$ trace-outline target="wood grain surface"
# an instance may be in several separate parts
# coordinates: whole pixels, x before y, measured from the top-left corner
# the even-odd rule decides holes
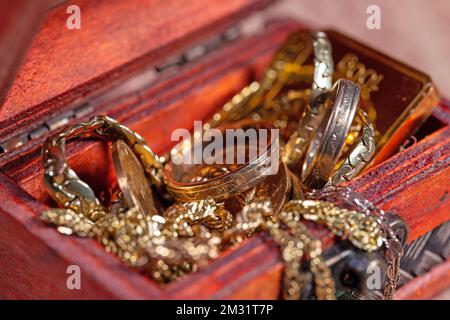
[[[80,30],[70,30],[66,27],[67,7],[65,3],[50,10],[31,46],[9,91],[0,110],[0,137],[3,138],[33,124],[36,119],[42,119],[56,112],[62,112],[72,103],[98,89],[106,89],[119,79],[145,65],[155,63],[181,49],[236,24],[239,19],[270,2],[270,0],[218,0],[211,6],[209,0],[186,1],[180,0],[137,0],[117,1],[81,0],[76,2],[81,11],[82,24]]]

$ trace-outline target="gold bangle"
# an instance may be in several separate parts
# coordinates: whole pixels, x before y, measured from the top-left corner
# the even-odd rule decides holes
[[[164,178],[167,190],[177,202],[182,202],[196,201],[210,197],[218,202],[224,202],[226,209],[235,214],[251,201],[257,198],[271,198],[276,212],[280,209],[284,202],[288,191],[288,178],[287,169],[281,161],[279,151],[279,137],[272,135],[270,124],[248,119],[217,127],[223,134],[229,129],[245,130],[250,129],[264,129],[269,134],[266,149],[257,151],[257,156],[253,159],[248,159],[245,164],[237,165],[218,165],[174,163],[173,155],[164,169]],[[180,143],[173,148],[171,152],[181,159],[186,155],[191,155],[195,149],[194,145]],[[273,172],[272,161],[277,161],[278,168]],[[208,144],[202,141],[201,144]]]

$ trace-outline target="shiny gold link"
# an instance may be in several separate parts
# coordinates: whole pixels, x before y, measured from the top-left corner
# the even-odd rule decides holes
[[[283,212],[299,219],[299,217],[325,225],[329,228],[332,233],[339,237],[344,237],[349,239],[353,245],[368,252],[374,251],[379,249],[383,242],[383,233],[377,222],[376,218],[372,216],[368,216],[356,211],[352,211],[337,207],[331,202],[308,200],[289,201],[283,208]]]

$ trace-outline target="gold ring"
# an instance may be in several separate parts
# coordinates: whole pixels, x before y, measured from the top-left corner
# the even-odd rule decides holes
[[[106,116],[96,116],[89,121],[80,123],[70,126],[65,130],[56,136],[48,138],[45,142],[42,149],[44,170],[44,178],[46,187],[49,193],[52,197],[61,207],[72,210],[76,213],[81,213],[94,222],[106,214],[106,210],[95,195],[92,189],[78,177],[76,173],[68,166],[65,154],[65,147],[66,141],[83,137],[95,137],[105,139],[111,141],[124,140],[135,153],[151,179],[157,186],[161,186],[162,169],[162,165],[157,157],[145,143],[144,139],[136,133],[113,119]]]
[[[289,185],[287,170],[280,159],[279,144],[279,136],[273,134],[273,128],[270,124],[247,119],[230,124],[220,126],[216,129],[223,136],[222,141],[225,142],[228,130],[241,130],[246,133],[249,129],[258,131],[265,130],[268,134],[264,149],[260,149],[261,145],[254,146],[258,149],[253,156],[245,156],[245,163],[227,163],[215,161],[203,161],[197,164],[187,161],[183,162],[174,160],[189,156],[194,153],[197,144],[205,150],[211,146],[210,142],[201,141],[192,143],[180,143],[171,150],[171,158],[164,170],[164,178],[167,190],[177,202],[186,202],[209,198],[213,199],[217,202],[224,202],[227,210],[234,213],[239,211],[252,200],[263,197],[267,197],[272,199],[275,210],[279,210],[285,200]],[[244,145],[237,144],[221,146],[226,153],[230,151],[236,154],[242,151],[246,153],[251,147],[245,138]]]

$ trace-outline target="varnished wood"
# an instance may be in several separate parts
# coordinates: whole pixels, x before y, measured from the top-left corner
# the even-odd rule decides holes
[[[450,260],[448,260],[443,263],[434,267],[428,272],[410,281],[402,287],[395,293],[394,298],[398,300],[406,299],[411,300],[417,299],[422,300],[435,298],[436,296],[450,287]]]
[[[83,0],[76,2],[81,10],[81,30],[69,30],[66,26],[66,19],[70,16],[66,12],[67,5],[63,4],[53,9],[49,14],[34,41],[0,110],[0,140],[33,125],[35,121],[64,111],[73,103],[99,89],[106,90],[116,82],[146,65],[154,65],[161,62],[177,51],[189,47],[234,25],[245,15],[268,4],[271,0],[223,0],[215,1],[213,6],[209,0],[184,1],[180,0],[148,0],[106,1]]]
[[[34,36],[41,21],[44,17],[45,9],[51,0],[34,1],[19,0],[15,1],[0,1],[0,59],[1,63],[0,72],[0,106],[9,89],[14,79],[16,71],[19,69],[23,57],[27,48]]]
[[[35,216],[46,208],[21,189],[8,177],[0,172],[0,248],[5,254],[0,255],[0,298],[7,299],[19,298],[36,299],[67,299],[92,298],[103,299],[114,298],[137,299],[154,299],[162,296],[160,290],[154,283],[129,269],[114,257],[106,253],[102,247],[91,240],[82,239],[71,237],[62,237],[56,230],[52,230],[42,224]],[[68,290],[66,283],[67,277],[66,270],[69,265],[76,265],[80,267],[82,274],[82,290]]]
[[[349,184],[353,188],[357,190],[385,210],[396,212],[407,222],[411,229],[409,238],[410,242],[450,218],[450,212],[448,194],[450,187],[450,133],[450,127],[446,126],[412,147],[388,160]]]

